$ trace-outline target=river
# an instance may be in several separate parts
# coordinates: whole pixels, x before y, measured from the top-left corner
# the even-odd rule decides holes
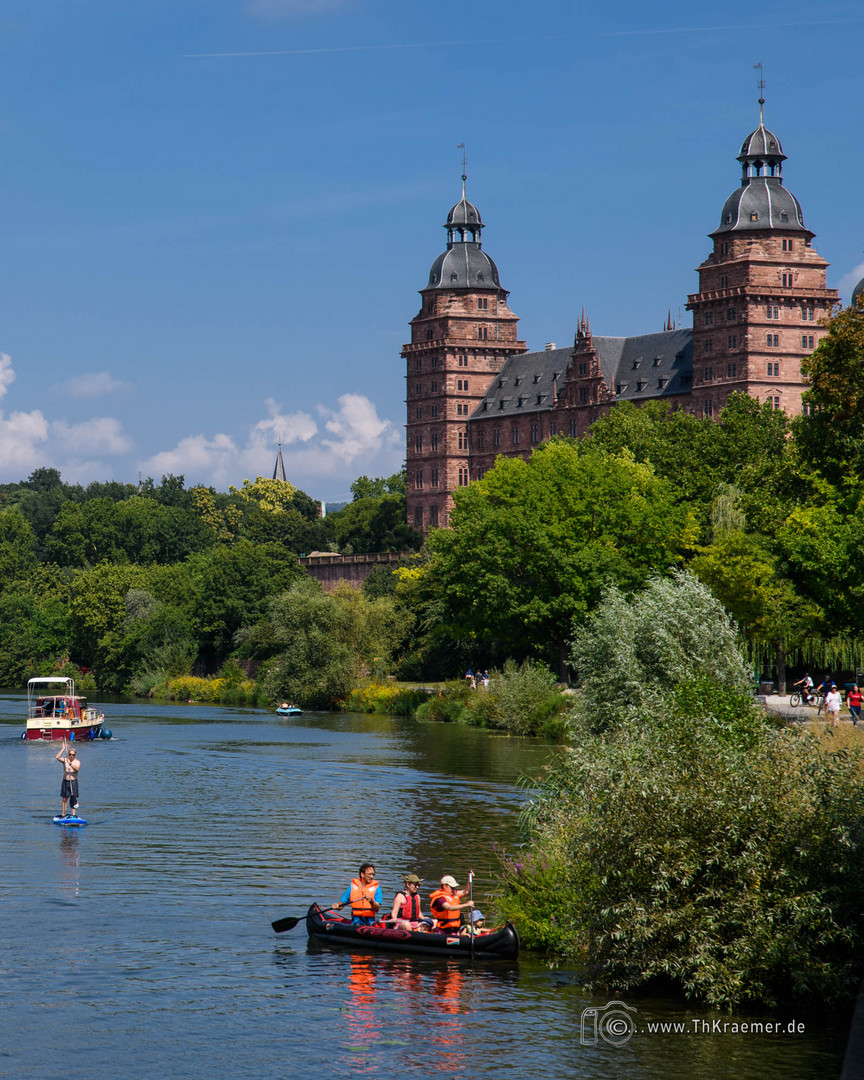
[[[308,944],[303,923],[289,934],[274,935],[270,920],[304,913],[311,901],[335,901],[363,860],[373,860],[388,902],[406,871],[424,878],[423,899],[440,875],[475,873],[474,894],[480,908],[494,885],[497,849],[512,850],[525,791],[518,778],[538,775],[554,747],[472,729],[350,714],[313,714],[286,720],[254,710],[117,702],[106,707],[114,740],[80,744],[81,808],[89,827],[77,831],[55,827],[61,771],[54,758],[59,744],[19,741],[25,707],[20,695],[0,695],[0,773],[4,826],[0,833],[4,919],[0,960],[0,1077],[21,1080],[273,1080],[297,1077],[431,1075],[480,1080],[524,1076],[537,1080],[665,1080],[669,1077],[748,1080],[829,1079],[839,1073],[846,1033],[845,1021],[783,1016],[795,1033],[717,1033],[711,1026],[744,1020],[652,998],[614,1004],[582,989],[577,972],[554,969],[524,952],[517,963],[458,966],[451,961],[363,954]],[[635,1034],[625,1040],[603,1022],[613,1011],[630,1017]],[[683,1024],[680,1034],[652,1034],[647,1028],[658,1021]]]

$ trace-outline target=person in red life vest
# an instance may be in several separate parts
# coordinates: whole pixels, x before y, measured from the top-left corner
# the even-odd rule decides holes
[[[467,894],[468,889],[460,889],[457,882],[452,876],[446,875],[440,881],[441,887],[430,895],[430,907],[433,917],[436,921],[435,932],[452,933],[459,933],[461,921],[460,912],[465,909],[471,909],[474,905],[472,900],[460,903],[461,898]]]
[[[358,877],[353,879],[338,902],[333,905],[333,909],[340,910],[345,904],[350,904],[352,912],[352,925],[370,925],[375,922],[375,916],[381,905],[382,899],[382,894],[379,882],[375,878],[375,869],[373,864],[366,862],[360,866]]]
[[[390,917],[393,923],[393,928],[397,929],[414,930],[421,929],[420,923],[424,918],[421,908],[419,892],[421,880],[416,874],[411,873],[403,876],[404,889],[399,891],[395,896]]]

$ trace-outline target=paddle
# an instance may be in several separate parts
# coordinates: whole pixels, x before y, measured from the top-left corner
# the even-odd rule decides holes
[[[302,917],[294,918],[290,917],[280,919],[276,920],[271,923],[273,930],[277,933],[281,933],[294,929],[302,919]]]

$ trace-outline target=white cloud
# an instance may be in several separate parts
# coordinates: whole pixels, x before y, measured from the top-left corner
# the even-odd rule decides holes
[[[63,447],[64,452],[73,458],[80,453],[95,454],[123,454],[129,452],[133,447],[131,440],[123,433],[121,425],[117,419],[109,417],[98,417],[71,426],[64,421],[55,421],[50,424],[50,434],[52,442]]]
[[[844,304],[849,304],[853,290],[858,283],[864,276],[864,261],[853,268],[839,280],[837,287]]]
[[[75,399],[89,399],[120,391],[131,389],[131,384],[114,379],[107,370],[102,372],[82,374],[71,378],[62,383],[57,383],[51,386],[51,392],[58,392]]]
[[[8,390],[9,385],[15,380],[15,373],[12,367],[11,357],[5,353],[0,353],[0,398],[4,397]]]
[[[38,408],[30,412],[13,411],[7,415],[0,409],[0,480],[12,482],[19,481],[39,466],[57,467],[67,482],[88,482],[99,476],[107,479],[116,473],[116,463],[105,459],[109,456],[127,454],[132,448],[132,443],[124,433],[120,421],[111,417],[100,417],[71,424],[63,420],[49,421]],[[0,352],[0,400],[4,397],[15,378],[11,357]]]
[[[400,467],[404,455],[402,431],[393,422],[378,417],[374,404],[362,394],[347,394],[339,397],[336,409],[319,405],[318,411],[324,421],[323,432],[311,416],[303,412],[285,414],[271,398],[265,403],[268,415],[251,426],[245,445],[239,446],[228,434],[218,434],[210,438],[202,434],[184,438],[171,450],[161,452],[140,464],[145,475],[184,474],[187,484],[202,482],[224,489],[228,484],[240,485],[241,479],[272,475],[277,443],[282,442],[286,473],[290,481],[311,494],[317,494],[320,485],[329,480],[342,491],[359,473],[390,474]]]

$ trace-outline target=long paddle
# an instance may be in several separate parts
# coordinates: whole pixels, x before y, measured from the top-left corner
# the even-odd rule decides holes
[[[474,958],[474,925],[473,912],[474,914],[473,903],[473,870],[470,870],[468,878],[469,888],[469,899],[473,904],[469,909],[470,931],[470,945],[471,957],[472,963]]]

